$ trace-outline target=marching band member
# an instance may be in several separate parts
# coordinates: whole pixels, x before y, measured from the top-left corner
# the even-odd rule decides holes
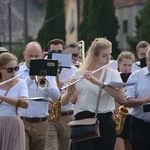
[[[134,54],[130,52],[126,51],[121,53],[120,54],[117,59],[118,69],[118,70],[120,73],[121,77],[124,83],[125,82],[126,82],[131,73],[133,64],[135,60]],[[130,135],[129,123],[131,116],[132,115],[127,115],[125,121],[123,128],[123,130],[121,134],[119,135],[117,135],[115,149],[113,150],[130,150],[132,149],[131,146],[129,139]],[[120,107],[116,104],[117,105],[116,110],[117,108],[117,112],[115,113],[118,113],[118,107]]]
[[[26,81],[16,78],[15,78],[17,70],[18,72],[19,67],[17,64],[18,60],[15,55],[8,53],[2,53],[0,56],[0,82],[5,82],[5,84],[1,85],[0,86],[0,150],[25,150],[25,133],[24,126],[23,122],[18,115],[17,111],[18,107],[20,107],[24,109],[27,109],[28,105],[28,100],[21,100],[21,98],[27,98],[28,96],[28,91]],[[13,77],[14,79],[6,83],[6,81],[12,79]]]
[[[138,57],[139,61],[135,62],[133,65],[132,72],[133,72],[142,68],[146,66],[146,62],[145,57],[146,57],[146,53],[150,46],[148,42],[144,41],[141,41],[137,44],[136,49],[136,53]]]
[[[56,120],[49,119],[49,127],[48,136],[46,144],[46,150],[69,150],[70,146],[70,129],[68,125],[67,125],[70,121],[74,120],[73,111],[74,113],[74,105],[71,103],[69,103],[69,104],[65,106],[61,106],[61,114],[60,119],[56,121]],[[59,89],[67,82],[69,81],[72,75],[77,69],[78,68],[73,65],[71,65],[71,68],[61,68],[61,70],[59,74],[58,75],[58,81],[57,86],[58,84]],[[65,49],[65,44],[63,40],[59,39],[52,39],[48,44],[48,45],[49,52],[55,52],[63,53]],[[61,95],[63,91],[61,91]]]
[[[132,108],[131,115],[132,116],[130,122],[130,141],[132,146],[132,150],[149,150],[150,148],[150,144],[149,140],[150,136],[150,83],[150,47],[146,53],[146,60],[147,66],[141,69],[134,72],[130,75],[129,79],[136,78],[138,79],[138,83],[132,86],[128,86],[126,89],[126,93],[127,101],[126,106]]]
[[[48,110],[48,103],[50,102],[40,101],[30,101],[28,109],[24,110],[20,108],[19,113],[23,121],[24,121],[26,134],[26,150],[45,150],[45,146],[48,128],[48,123],[47,119],[49,115]],[[60,92],[57,86],[55,77],[50,76],[46,76],[46,80],[47,79],[49,83],[48,87],[43,90],[40,90],[37,86],[37,84],[35,80],[35,76],[29,76],[31,59],[42,59],[43,57],[43,51],[41,46],[39,43],[32,41],[34,42],[29,42],[25,47],[25,52],[24,50],[23,54],[25,61],[20,67],[18,73],[21,73],[22,75],[21,77],[27,82],[28,86],[29,97],[31,98],[36,97],[48,97],[54,100],[58,100],[60,96]],[[39,67],[37,66],[36,66],[34,67]]]
[[[83,63],[79,62],[80,48],[78,44],[74,42],[73,42],[69,44],[68,44],[66,48],[66,52],[69,53],[73,54],[72,55],[72,59],[73,65],[75,65],[78,69],[82,64]]]
[[[99,93],[99,89],[102,88],[102,92],[100,100],[100,104],[98,108],[98,112],[97,117],[100,122],[100,127],[99,125],[101,136],[97,138],[79,142],[72,143],[73,150],[84,150],[82,149],[91,150],[99,150],[99,149],[103,150],[107,149],[108,150],[113,150],[115,145],[116,137],[116,127],[115,122],[112,117],[112,113],[115,108],[115,103],[114,98],[118,103],[122,104],[126,103],[125,96],[124,92],[118,89],[111,87],[106,84],[111,81],[121,81],[121,78],[119,72],[115,70],[108,67],[104,68],[93,74],[91,72],[109,63],[111,57],[112,49],[112,43],[104,38],[96,38],[92,43],[88,51],[85,61],[81,67],[73,74],[72,78],[77,78],[83,75],[86,79],[80,81],[75,84],[68,87],[64,94],[61,98],[62,105],[66,105],[70,99],[76,99],[74,110],[75,120],[94,117],[95,113],[97,98]],[[105,82],[102,82],[102,79],[105,73],[106,70]]]

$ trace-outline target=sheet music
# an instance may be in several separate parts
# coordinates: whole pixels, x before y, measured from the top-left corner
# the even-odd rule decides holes
[[[31,97],[33,98],[29,98],[29,100],[34,101],[47,101],[45,102],[51,101],[51,98],[49,97]],[[27,99],[27,98],[26,97],[26,99]]]
[[[124,83],[125,82],[118,82],[110,81],[107,85],[111,86],[115,88],[119,88],[125,86],[131,86],[137,83],[138,81],[138,79],[136,78],[132,78],[134,79],[131,79]]]
[[[55,61],[55,59],[59,61],[57,62],[59,62],[61,67],[67,68],[71,68],[72,62],[72,54],[68,53],[52,53],[52,59],[54,59]]]

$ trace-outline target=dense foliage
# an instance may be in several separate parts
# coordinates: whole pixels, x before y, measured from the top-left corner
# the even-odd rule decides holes
[[[62,0],[47,0],[46,7],[46,13],[45,20],[42,27],[41,28],[38,34],[37,41],[39,41],[42,45],[43,43],[44,50],[47,50],[47,43],[51,40],[55,38],[59,38],[64,40],[65,41],[66,32],[65,29],[65,20],[64,1]]]
[[[112,42],[113,46],[113,52],[112,54],[115,59],[120,52],[117,48],[117,43],[116,39],[118,28],[118,23],[115,13],[114,1],[112,0],[84,0],[83,13],[83,20],[80,26],[80,31],[81,35],[80,38],[84,40],[86,44],[86,50],[87,50],[89,46],[94,39],[98,37],[105,37]],[[86,2],[88,1],[88,3]]]
[[[138,42],[142,41],[143,40],[148,41],[146,42],[150,42],[150,29],[149,31],[150,25],[150,18],[149,20],[150,14],[150,0],[148,0],[148,1],[145,5],[144,7],[139,13],[136,17],[136,27],[135,25],[136,29],[136,36],[134,37],[127,37],[127,40],[130,46],[132,51],[135,53],[135,48]]]

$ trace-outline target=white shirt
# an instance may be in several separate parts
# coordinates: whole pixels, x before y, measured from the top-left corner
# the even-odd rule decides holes
[[[76,92],[78,93],[78,97],[77,101],[75,105],[75,114],[76,114],[83,111],[89,111],[94,113],[96,109],[97,99],[99,93],[100,87],[92,83],[86,79],[84,79],[79,82],[76,83]],[[105,113],[114,111],[115,107],[115,102],[113,97],[108,94],[105,90],[102,90],[99,107],[98,108],[98,113]],[[106,77],[105,82],[108,83],[111,81],[115,81],[120,82],[122,81],[120,75],[120,73],[116,70],[109,68],[107,68],[107,73]],[[83,76],[84,71],[79,70],[74,73],[73,77],[80,77],[82,74]],[[103,68],[102,75],[99,80],[103,81],[102,80],[104,75],[104,69]]]
[[[118,70],[117,61],[115,59],[115,61],[108,66],[108,67],[113,69]]]
[[[142,68],[140,66],[140,61],[136,61],[138,62],[133,63],[132,72],[136,71]]]
[[[29,98],[36,97],[48,97],[53,100],[58,100],[60,96],[60,92],[57,86],[55,77],[50,76],[46,76],[46,78],[49,82],[49,84],[48,89],[43,90],[39,90],[36,84],[35,80],[31,80],[31,78],[29,76],[29,70],[26,65],[25,62],[20,68],[18,72],[18,74],[22,74],[21,78],[22,78],[23,80],[24,78],[28,85]],[[42,102],[30,101],[29,105],[27,109],[19,109],[19,112],[20,116],[23,116],[31,118],[36,117],[47,117],[49,115],[48,110],[48,102]]]
[[[130,75],[129,79],[136,78],[134,77],[138,78],[138,83],[132,86],[128,86],[126,89],[126,95],[127,99],[130,98],[144,98],[150,95],[150,76],[149,71],[147,67],[143,67],[145,68],[141,68],[141,69],[134,72]],[[131,115],[135,116],[137,118],[150,122],[150,112],[148,112],[144,113],[143,110],[143,105],[140,106],[132,108],[132,110]]]
[[[20,79],[16,85],[15,85],[11,88],[10,89],[7,94],[6,96],[14,98],[19,98],[23,96],[28,97],[28,90],[26,82],[24,80]],[[10,104],[3,101],[0,105],[0,116],[16,116],[16,107]],[[4,90],[0,89],[0,93],[1,95],[5,95],[6,91],[7,90]]]
[[[77,69],[78,68],[72,65],[71,68],[62,68],[61,72],[59,76],[60,83],[61,82],[62,82],[66,83],[70,80],[72,75]],[[74,105],[71,103],[68,104],[64,106],[61,106],[61,112],[70,110],[74,110]]]

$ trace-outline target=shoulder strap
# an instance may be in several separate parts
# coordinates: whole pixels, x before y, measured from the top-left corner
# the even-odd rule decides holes
[[[4,95],[5,96],[6,96],[10,89],[11,88],[7,89],[7,90]],[[1,99],[0,104],[1,105],[3,101]]]
[[[95,116],[94,117],[98,116],[97,115],[98,108],[99,104],[102,91],[102,88],[100,88],[98,97],[97,102],[95,113]],[[102,81],[103,82],[104,82],[106,77],[107,72],[106,68],[104,74]]]

